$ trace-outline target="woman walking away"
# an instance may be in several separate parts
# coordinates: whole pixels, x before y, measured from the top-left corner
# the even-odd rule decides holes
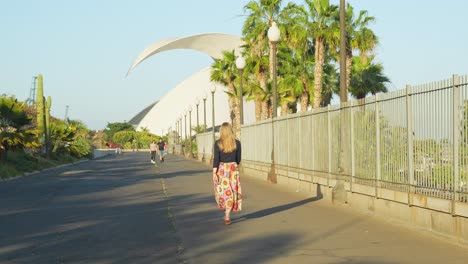
[[[155,141],[154,139],[150,145],[150,151],[151,159],[151,163],[155,163],[156,159],[156,154],[157,146],[155,142]]]
[[[241,145],[240,141],[236,140],[229,123],[226,122],[221,125],[220,134],[220,139],[215,142],[214,147],[213,172],[214,193],[218,208],[225,211],[224,221],[226,225],[231,225],[230,215],[231,211],[241,211],[242,207],[242,193],[238,166],[241,161]]]

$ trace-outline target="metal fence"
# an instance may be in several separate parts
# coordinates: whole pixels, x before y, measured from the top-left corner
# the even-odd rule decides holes
[[[213,136],[212,132],[206,132],[208,133],[203,133],[199,134],[196,136],[197,150],[197,158],[198,156],[200,160],[201,159],[211,158],[212,154],[213,146]]]
[[[457,201],[467,202],[468,196],[468,76],[455,76],[451,79],[412,87],[408,86],[404,89],[342,104],[277,118],[242,127],[241,136],[243,147],[243,159],[254,162],[269,163],[273,161],[279,165],[309,171],[315,175],[329,179],[341,179],[345,181],[401,191],[415,193]]]

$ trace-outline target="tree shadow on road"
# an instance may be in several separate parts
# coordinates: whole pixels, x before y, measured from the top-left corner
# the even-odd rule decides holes
[[[322,193],[319,185],[317,185],[317,196],[309,198],[299,201],[270,208],[269,208],[255,212],[244,215],[237,219],[233,220],[233,222],[239,222],[251,219],[259,218],[291,209],[300,206],[313,202],[320,200],[324,197]]]

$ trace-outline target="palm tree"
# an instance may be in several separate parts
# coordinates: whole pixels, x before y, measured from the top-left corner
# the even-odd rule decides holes
[[[240,135],[240,111],[234,85],[234,82],[238,76],[238,71],[235,64],[236,57],[233,49],[232,51],[223,51],[223,57],[220,59],[215,59],[215,60],[211,67],[211,75],[210,77],[212,81],[222,84],[228,88],[227,92],[229,96],[229,108],[231,113],[234,113],[233,117],[233,129],[238,139]]]
[[[308,35],[308,15],[303,6],[299,6],[295,4],[289,3],[282,12],[281,17],[285,30],[285,40],[279,44],[285,43],[289,49],[288,52],[280,52],[284,49],[279,48],[279,60],[281,64],[280,72],[283,77],[285,85],[289,86],[292,91],[292,95],[300,98],[301,112],[306,111],[311,99],[313,96],[311,81],[313,78],[313,44]]]
[[[361,10],[357,18],[354,18],[354,9],[348,2],[346,10],[346,32],[348,36],[346,44],[346,74],[347,72],[346,81],[346,86],[349,87],[351,78],[352,65],[353,59],[353,51],[356,50],[360,52],[362,62],[366,63],[368,53],[373,51],[378,44],[378,39],[372,30],[367,27],[370,23],[375,21],[375,17],[369,16],[367,10]]]
[[[26,104],[23,102],[18,102],[17,99],[10,97],[0,97],[0,161],[6,160],[6,157],[9,150],[13,149],[34,148],[39,146],[36,140],[38,135],[38,131],[29,129],[28,125],[31,125],[31,119],[26,112]]]
[[[252,67],[259,83],[259,85],[265,92],[267,88],[266,66],[263,59],[268,44],[269,51],[269,61],[272,61],[272,47],[267,38],[267,29],[271,26],[272,22],[277,20],[281,11],[282,0],[260,0],[258,1],[250,1],[244,8],[244,12],[247,12],[247,18],[244,24],[242,33],[243,35],[243,40],[247,43],[246,48],[246,52],[253,61],[258,63],[256,66]],[[262,101],[261,114],[261,119],[265,119],[272,115],[269,110],[269,103],[271,96],[266,101]],[[270,76],[272,76],[273,66],[268,62]]]
[[[330,104],[333,94],[339,94],[339,77],[338,70],[331,60],[331,56],[327,54],[325,61],[323,69],[322,87],[322,96],[321,107],[324,107]]]
[[[351,78],[349,90],[352,96],[358,99],[365,98],[368,93],[374,95],[379,92],[387,92],[386,83],[390,82],[389,78],[383,74],[383,68],[382,64],[378,64],[372,63],[372,57],[367,58],[364,63],[360,57],[355,56],[353,59],[353,65]]]
[[[53,149],[52,150],[53,153],[65,153],[69,154],[71,153],[70,149],[77,134],[77,130],[76,126],[68,124],[59,120],[57,120],[51,124],[51,133]]]
[[[248,96],[247,100],[254,100],[255,104],[255,114],[257,122],[264,119],[268,118],[268,99],[266,91],[267,89],[267,74],[269,65],[268,58],[262,55],[263,53],[255,50],[253,47],[255,44],[248,42],[251,40],[246,40],[247,43],[244,46],[244,50],[247,55],[246,58],[246,66],[244,70],[243,76],[244,80],[244,88]]]
[[[337,21],[338,13],[338,7],[335,5],[330,5],[329,0],[306,0],[306,5],[309,11],[310,19],[310,30],[309,34],[314,38],[315,50],[314,86],[314,99],[313,108],[319,108],[322,100],[322,83],[324,59],[328,42],[329,42],[336,38],[336,27],[333,23]]]

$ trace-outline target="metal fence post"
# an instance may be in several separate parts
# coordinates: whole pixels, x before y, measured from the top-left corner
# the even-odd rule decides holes
[[[288,147],[287,156],[287,161],[288,175],[287,175],[289,178],[289,169],[291,165],[290,162],[290,142],[292,139],[290,137],[290,127],[289,125],[290,119],[288,118],[282,120],[285,120],[287,129],[287,149]]]
[[[453,109],[452,107],[453,113],[453,184],[452,207],[451,212],[454,217],[456,214],[455,209],[456,203],[459,199],[459,165],[459,147],[460,125],[460,89],[459,87],[460,83],[460,79],[458,75],[453,75]]]
[[[407,156],[408,164],[408,205],[412,206],[411,192],[414,185],[414,171],[413,164],[414,166],[413,159],[414,155],[413,154],[413,129],[412,110],[411,87],[410,85],[406,85],[406,107],[407,113],[406,117],[407,125],[407,152],[408,158]]]
[[[354,110],[354,101],[351,101],[350,110],[350,128],[351,148],[351,176],[350,187],[350,191],[353,192],[353,185],[355,174],[355,164],[354,137],[354,118],[353,114]]]
[[[299,161],[298,167],[302,169],[303,168],[302,165],[303,164],[302,161],[302,145],[300,141],[303,137],[302,136],[302,122],[303,118],[302,113],[301,111],[299,114],[298,120],[299,124],[299,130],[298,139],[299,155],[298,157]]]
[[[328,169],[327,186],[330,187],[330,181],[332,170],[332,139],[331,122],[330,105],[328,105],[327,110],[328,131]]]
[[[378,98],[378,94],[376,94],[375,97],[375,118],[376,138],[376,170],[375,193],[375,197],[378,198],[378,189],[381,179],[381,172],[380,151],[380,126],[379,109],[378,105],[379,101]]]

